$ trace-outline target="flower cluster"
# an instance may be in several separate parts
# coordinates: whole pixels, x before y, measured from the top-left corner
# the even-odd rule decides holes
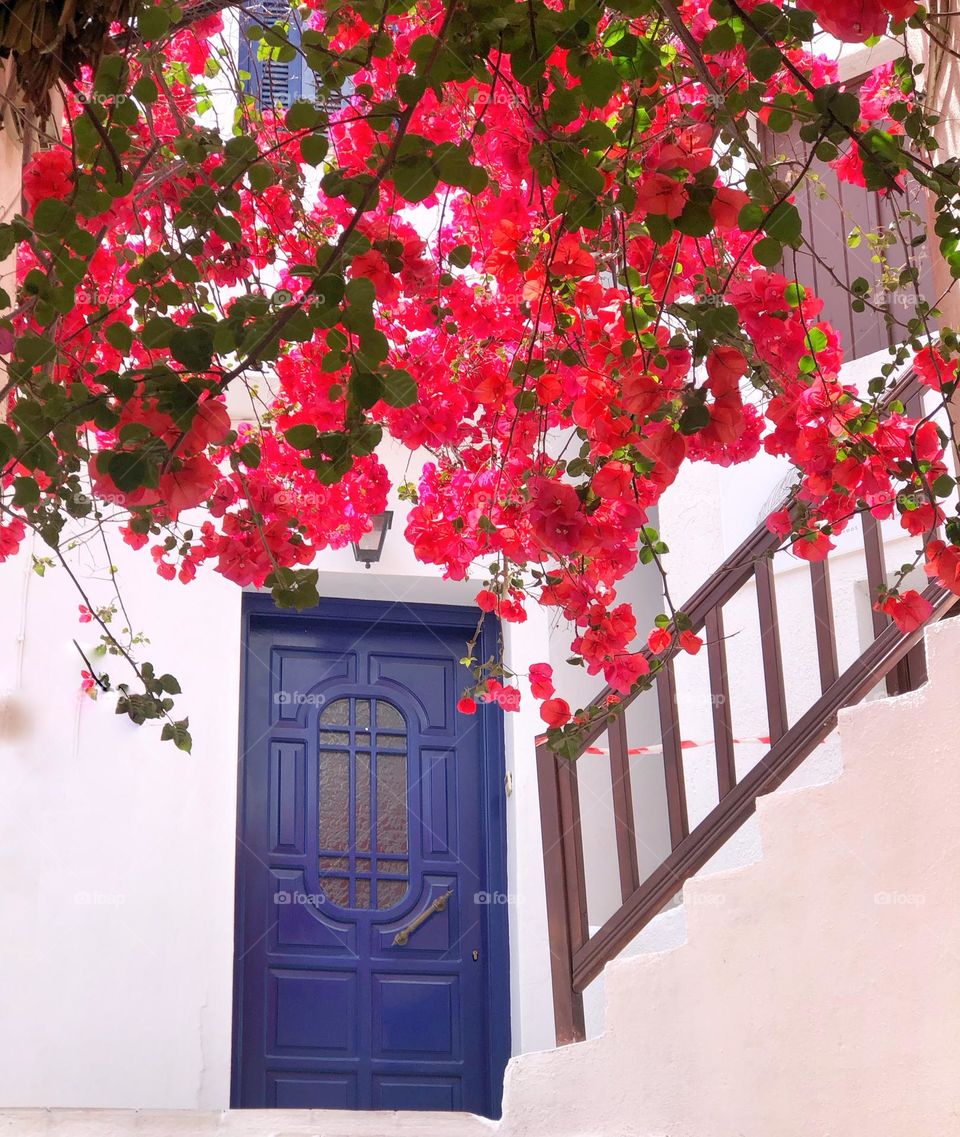
[[[417,557],[453,580],[480,575],[479,609],[516,623],[538,602],[573,623],[572,650],[589,675],[603,675],[615,704],[647,679],[653,657],[702,646],[679,612],[644,630],[617,588],[639,562],[659,564],[666,550],[649,517],[687,460],[733,465],[765,451],[788,458],[799,472],[798,508],[769,521],[801,558],[820,559],[857,511],[900,518],[905,531],[926,540],[942,519],[943,441],[936,428],[841,383],[842,346],[815,296],[791,276],[789,251],[802,241],[797,189],[743,143],[756,113],[774,129],[818,123],[824,146],[850,144],[880,169],[904,114],[902,71],[882,69],[851,108],[835,85],[835,65],[804,50],[809,16],[785,6],[761,53],[755,5],[685,0],[675,24],[656,10],[573,9],[561,1],[454,5],[423,0],[372,24],[361,6],[291,8],[262,49],[268,55],[300,19],[299,47],[319,86],[316,99],[269,107],[240,91],[232,126],[214,128],[205,84],[222,71],[215,45],[219,16],[168,35],[161,49],[111,57],[70,96],[64,145],[33,156],[23,183],[33,229],[21,246],[12,428],[0,440],[6,521],[0,529],[0,560],[16,548],[28,523],[56,546],[79,486],[88,486],[95,516],[119,520],[127,543],[150,548],[159,575],[187,583],[205,563],[239,585],[269,585],[280,604],[315,602],[315,553],[357,539],[387,502],[388,476],[376,453],[384,437],[427,455],[405,531]],[[858,0],[840,7],[811,3],[821,26],[844,39],[866,40],[911,15],[915,5]],[[529,678],[547,727],[558,730],[576,717],[542,664]],[[919,351],[915,365],[927,386],[949,396],[958,366],[947,347]],[[515,710],[520,688],[481,668],[462,710],[486,701]],[[893,592],[880,601],[902,627],[924,616],[916,597]],[[237,428],[226,413],[226,390],[245,384],[257,413]],[[955,546],[930,547],[927,567],[949,584]]]

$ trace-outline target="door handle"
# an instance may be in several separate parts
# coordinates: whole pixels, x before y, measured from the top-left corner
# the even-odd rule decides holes
[[[432,915],[445,909],[447,901],[453,894],[453,890],[451,889],[436,898],[430,905],[408,923],[406,927],[397,932],[393,941],[393,946],[402,946],[408,942],[410,935],[429,919]]]

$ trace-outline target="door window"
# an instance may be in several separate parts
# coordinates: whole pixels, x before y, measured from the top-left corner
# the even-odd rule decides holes
[[[404,900],[409,888],[409,837],[406,721],[397,707],[383,699],[344,697],[335,699],[322,708],[319,718],[319,875],[327,902],[344,909],[388,909]]]

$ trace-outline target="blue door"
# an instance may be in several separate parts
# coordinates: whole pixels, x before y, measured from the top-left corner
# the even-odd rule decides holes
[[[265,596],[245,597],[245,653],[239,815],[235,1029],[233,1103],[240,1107],[464,1110],[497,1117],[509,1036],[505,887],[502,729],[498,711],[489,706],[472,718],[457,713],[456,702],[469,676],[460,661],[475,624],[476,610],[331,600],[309,615],[279,612]],[[495,645],[480,644],[486,658]]]

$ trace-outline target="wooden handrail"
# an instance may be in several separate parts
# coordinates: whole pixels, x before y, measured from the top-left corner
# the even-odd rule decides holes
[[[659,714],[670,851],[646,879],[639,879],[625,709],[642,691],[625,698],[612,724],[603,712],[610,689],[604,689],[590,707],[597,717],[580,737],[580,751],[574,759],[559,758],[541,743],[537,755],[557,1044],[584,1038],[583,990],[755,811],[757,798],[779,786],[835,727],[839,710],[854,704],[885,679],[890,694],[909,688],[925,675],[922,666],[907,667],[906,658],[922,640],[922,628],[905,635],[884,615],[874,612],[874,640],[851,666],[839,673],[828,562],[811,563],[810,570],[821,694],[793,725],[788,722],[772,560],[782,541],[764,525],[758,526],[681,608],[695,632],[706,628],[708,668],[713,702],[712,716],[719,804],[691,830],[688,820],[674,670],[677,645],[658,657],[654,676]],[[756,586],[762,663],[769,729],[769,749],[744,777],[736,779],[722,608],[752,581]],[[576,761],[606,732],[608,737],[616,848],[622,904],[593,935],[589,934]],[[884,583],[884,558],[879,526],[866,514],[863,539],[870,593]],[[960,598],[934,583],[923,593],[933,608],[932,621],[945,616]],[[910,370],[898,381],[886,400],[904,402],[920,389],[916,375]],[[788,509],[795,503],[791,493],[780,507]]]
[[[859,701],[922,639],[923,628],[905,637],[891,623],[867,650],[775,745],[662,864],[574,956],[572,982],[575,991],[582,991],[601,971],[606,962],[623,950],[640,930],[739,827],[755,810],[757,797],[776,789],[835,727],[839,710]],[[960,598],[951,592],[933,586],[924,593],[934,606],[934,619],[940,619]]]

